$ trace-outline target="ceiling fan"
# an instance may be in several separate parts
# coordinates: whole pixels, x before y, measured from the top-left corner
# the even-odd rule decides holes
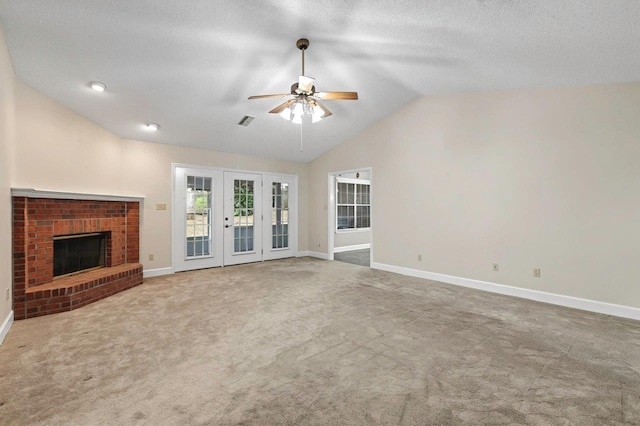
[[[302,75],[299,76],[299,81],[291,86],[291,93],[283,94],[259,95],[251,96],[247,99],[257,99],[283,97],[292,97],[268,112],[278,114],[285,119],[297,124],[301,124],[303,115],[311,116],[313,124],[324,118],[331,116],[332,112],[327,109],[319,100],[357,100],[358,96],[357,92],[316,92],[315,84],[315,79],[305,76],[305,51],[309,46],[309,40],[302,38],[297,41],[296,46],[302,53]]]

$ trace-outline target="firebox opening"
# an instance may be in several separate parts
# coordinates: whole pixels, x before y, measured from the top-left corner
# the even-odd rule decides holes
[[[54,278],[77,273],[83,271],[96,269],[106,266],[106,253],[107,233],[89,233],[85,234],[79,234],[59,236],[54,236]]]

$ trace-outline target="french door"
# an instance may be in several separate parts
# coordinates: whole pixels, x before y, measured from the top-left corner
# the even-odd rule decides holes
[[[265,208],[264,215],[264,256],[264,260],[269,260],[296,256],[297,252],[297,182],[296,176],[265,174],[263,191]]]
[[[182,271],[214,267],[223,265],[223,208],[223,173],[219,171],[203,169],[177,168],[175,178],[174,220],[177,226],[173,225],[176,231],[173,245],[174,267],[175,271]]]
[[[297,252],[297,176],[226,171],[214,169],[181,167],[175,166],[175,173],[173,261],[175,271],[182,271],[261,261],[295,256]]]
[[[255,174],[224,171],[224,178],[224,261],[224,265],[231,265],[262,261],[262,175]]]

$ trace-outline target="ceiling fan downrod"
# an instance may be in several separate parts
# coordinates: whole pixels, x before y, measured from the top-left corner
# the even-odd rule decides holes
[[[309,43],[310,44],[308,39],[302,38],[297,41],[296,45],[302,52],[302,75],[305,75],[305,50],[309,47]]]

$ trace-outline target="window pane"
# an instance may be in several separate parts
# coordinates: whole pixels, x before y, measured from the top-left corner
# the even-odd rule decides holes
[[[354,229],[354,206],[338,206],[337,217],[338,229]]]
[[[357,210],[357,228],[369,228],[370,226],[370,207],[368,206],[359,206]]]
[[[338,182],[337,204],[354,204],[354,195],[355,185],[350,183]]]
[[[253,215],[254,191],[254,186],[253,181],[241,180],[235,180],[234,183],[234,252],[244,252],[252,250],[252,246],[253,230],[254,219]]]
[[[211,254],[212,235],[210,234],[212,218],[210,216],[213,197],[212,189],[213,183],[213,179],[209,177],[187,176],[187,184],[185,201],[186,203],[186,221],[185,225],[186,233],[186,257],[206,256]]]
[[[272,186],[272,248],[286,248],[289,246],[283,242],[283,235],[287,233],[283,225],[288,222],[288,184],[278,182],[274,182]]]
[[[358,184],[357,187],[357,195],[356,200],[357,204],[363,204],[367,205],[370,204],[370,186],[365,184]]]

